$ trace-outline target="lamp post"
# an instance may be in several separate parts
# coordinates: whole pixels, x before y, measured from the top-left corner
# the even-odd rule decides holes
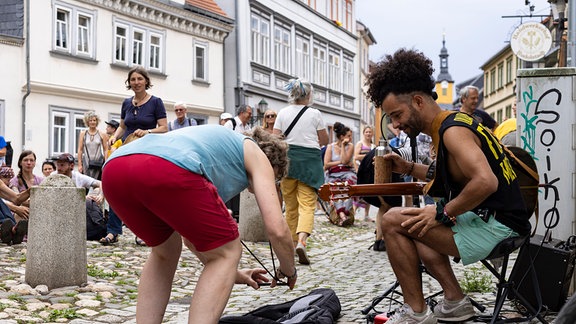
[[[257,105],[256,110],[256,114],[253,114],[253,124],[254,126],[258,124],[258,122],[262,120],[264,118],[264,114],[268,108],[268,104],[264,98],[262,98]]]

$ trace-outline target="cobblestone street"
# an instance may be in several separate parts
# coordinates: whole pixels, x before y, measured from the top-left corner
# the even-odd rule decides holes
[[[49,290],[45,286],[30,287],[24,283],[26,256],[26,243],[14,246],[0,246],[0,323],[43,323],[48,322],[71,323],[135,323],[135,308],[139,275],[149,249],[137,246],[130,231],[125,229],[125,235],[121,236],[119,243],[112,246],[103,246],[96,242],[88,242],[88,284],[83,287],[71,287]],[[306,294],[315,288],[332,288],[338,296],[342,305],[342,311],[338,323],[367,323],[360,311],[370,305],[373,298],[380,296],[395,280],[385,252],[376,252],[369,249],[374,236],[374,223],[358,222],[351,228],[341,228],[330,224],[324,216],[317,214],[315,229],[308,246],[309,256],[312,262],[310,266],[298,265],[299,280],[295,289],[291,292],[284,287],[254,289],[237,285],[234,289],[224,314],[242,314],[266,304],[280,303]],[[164,319],[168,323],[187,323],[187,310],[200,268],[194,256],[187,250],[183,252],[173,287],[171,299]],[[271,270],[270,251],[267,243],[250,243],[246,244]],[[471,295],[479,302],[492,309],[494,297],[492,293]],[[257,261],[244,250],[241,267],[257,267]],[[426,292],[435,292],[439,289],[434,280],[424,274],[424,281]],[[457,263],[455,267],[459,279],[463,277],[464,267]],[[375,308],[383,311],[389,303],[384,301]],[[478,264],[466,267],[467,271],[482,266]]]

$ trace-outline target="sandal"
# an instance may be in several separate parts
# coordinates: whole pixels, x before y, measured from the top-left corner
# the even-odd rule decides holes
[[[135,237],[135,243],[140,246],[147,246],[147,244],[142,240],[137,237]]]
[[[103,245],[109,245],[113,243],[117,243],[118,241],[118,234],[113,234],[109,233],[104,237],[99,240],[99,242]]]

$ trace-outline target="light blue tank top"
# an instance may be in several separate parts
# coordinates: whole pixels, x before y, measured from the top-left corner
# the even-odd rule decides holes
[[[134,154],[147,154],[159,157],[169,161],[187,170],[204,176],[215,185],[221,198],[226,202],[249,186],[244,162],[243,141],[248,137],[218,125],[204,125],[194,127],[187,127],[162,134],[149,134],[133,142],[122,146],[114,152],[107,161],[122,156]]]

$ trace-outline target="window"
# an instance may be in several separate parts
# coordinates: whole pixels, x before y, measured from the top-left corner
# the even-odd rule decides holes
[[[495,91],[496,81],[496,68],[492,68],[490,72],[490,93],[493,93]]]
[[[251,16],[251,35],[252,57],[252,61],[263,65],[269,67],[270,53],[270,24],[268,19],[261,16],[253,12]]]
[[[134,66],[142,66],[149,70],[161,73],[164,71],[163,63],[165,52],[165,36],[162,32],[124,22],[118,20],[114,22],[114,63],[131,67]]]
[[[94,24],[96,12],[87,10],[80,8],[71,6],[60,2],[56,2],[54,7],[53,24],[53,42],[52,47],[54,51],[62,52],[76,56],[81,56],[91,58],[95,58],[95,50],[94,35],[95,31]]]
[[[516,116],[512,116],[512,107],[511,105],[507,105],[505,108],[505,119],[508,119],[514,117]]]
[[[497,116],[496,120],[498,124],[502,123],[503,111],[504,110],[500,109],[497,112]]]
[[[344,27],[348,30],[352,30],[352,27],[354,22],[352,18],[353,4],[351,0],[346,0],[345,9],[345,18]]]
[[[504,63],[500,63],[497,68],[498,74],[497,73],[498,81],[497,88],[499,89],[503,87],[504,83],[503,75],[504,73]]]
[[[341,90],[341,71],[340,54],[334,51],[330,51],[328,59],[329,72],[328,77],[330,82],[329,87],[334,90],[339,91]]]
[[[282,72],[286,73],[290,73],[290,64],[291,58],[290,54],[291,52],[290,43],[291,41],[290,30],[284,27],[276,25],[274,28],[274,42],[275,64],[275,69]]]
[[[50,153],[49,151],[50,156],[56,156],[63,153],[70,153],[76,156],[78,149],[78,139],[81,131],[86,129],[83,119],[84,115],[83,111],[51,107],[50,112],[51,120]]]
[[[506,83],[508,83],[512,82],[512,68],[513,70],[512,63],[512,57],[508,57],[506,60]]]
[[[315,43],[313,49],[313,82],[317,84],[322,86],[326,86],[326,66],[327,62],[325,46],[319,43]]]
[[[350,95],[353,95],[354,89],[354,73],[353,62],[351,58],[345,56],[343,60],[343,92]]]
[[[296,36],[296,60],[295,65],[296,69],[295,74],[299,77],[306,80],[310,80],[310,48],[309,39],[302,36]]]
[[[194,63],[193,61],[194,79],[197,80],[208,81],[208,76],[207,72],[208,68],[208,56],[207,54],[208,44],[199,42],[195,42],[194,47]]]

